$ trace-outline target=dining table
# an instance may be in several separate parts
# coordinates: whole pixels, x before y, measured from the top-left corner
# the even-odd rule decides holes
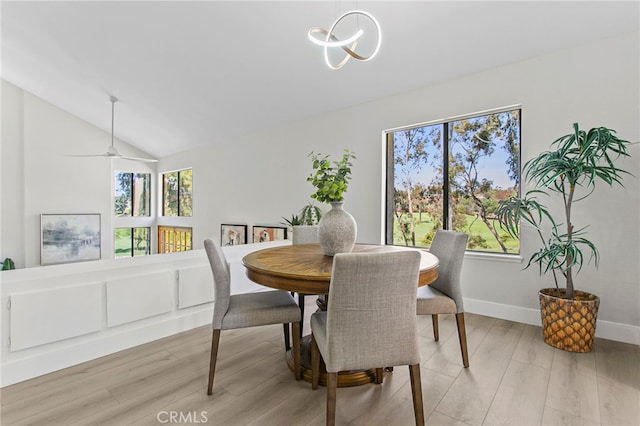
[[[307,295],[319,295],[316,304],[319,310],[327,310],[326,302],[330,287],[333,257],[324,255],[320,243],[277,246],[255,251],[244,256],[242,260],[247,276],[251,281],[270,288]],[[424,249],[400,246],[373,244],[356,244],[351,253],[373,253],[415,250],[421,253],[420,271],[417,286],[427,285],[435,281],[438,275],[438,257]],[[356,386],[376,381],[375,369],[340,372],[338,378],[338,387]],[[301,338],[301,366],[303,379],[311,382],[310,344],[312,336],[308,335]],[[287,354],[287,365],[293,372],[293,358],[290,350]],[[320,384],[324,385],[326,379],[324,367],[321,364]]]

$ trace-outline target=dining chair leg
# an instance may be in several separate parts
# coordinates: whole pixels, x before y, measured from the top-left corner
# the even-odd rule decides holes
[[[297,322],[292,323],[292,333],[293,347],[292,347],[294,363],[294,374],[296,380],[301,380],[300,354],[301,349],[300,340],[300,333],[301,323]]]
[[[212,333],[211,351],[210,360],[209,378],[208,383],[207,395],[212,395],[212,390],[215,372],[217,358],[221,329],[214,329]]]
[[[326,416],[326,426],[335,426],[336,406],[337,379],[338,374],[337,372],[331,373],[327,372],[327,393]]]
[[[421,384],[420,364],[409,365],[411,386],[413,401],[414,413],[416,426],[424,426],[424,419],[423,400]]]
[[[289,324],[287,323],[283,323],[284,340],[286,352],[287,351],[292,348],[291,347],[290,341]]]
[[[432,319],[433,331],[434,336],[434,340],[437,341],[439,340],[438,318],[438,316],[437,314],[433,314],[431,315]]]
[[[456,320],[457,326],[460,345],[461,349],[464,368],[469,368],[468,352],[467,345],[466,332],[464,318],[464,313],[456,313]]]
[[[305,303],[305,295],[301,293],[298,293],[298,304],[300,308],[301,313],[300,330],[300,337],[302,337],[302,332],[304,323]]]
[[[318,389],[319,375],[320,355],[318,346],[312,333],[311,338],[311,359],[312,381],[312,389],[314,390]]]
[[[381,384],[383,383],[384,373],[384,368],[376,368],[375,377],[375,383],[377,384]]]

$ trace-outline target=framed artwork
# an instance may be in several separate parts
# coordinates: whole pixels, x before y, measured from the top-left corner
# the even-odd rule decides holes
[[[100,214],[41,214],[41,265],[47,265],[97,260],[101,259],[101,234],[100,230],[101,218]]]
[[[279,240],[287,240],[287,227],[275,226],[253,226],[253,243],[272,241]]]
[[[231,224],[221,224],[221,246],[227,246],[247,244],[247,225]]]

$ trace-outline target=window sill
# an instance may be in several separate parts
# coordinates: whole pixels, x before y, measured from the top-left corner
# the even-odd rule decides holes
[[[523,258],[519,255],[509,255],[498,253],[487,253],[481,252],[465,251],[465,258],[482,260],[493,261],[505,262],[510,263],[523,263]]]

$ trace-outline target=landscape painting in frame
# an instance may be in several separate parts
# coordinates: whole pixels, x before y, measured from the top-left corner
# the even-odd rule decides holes
[[[41,265],[47,265],[98,260],[101,256],[100,214],[41,214]]]
[[[247,225],[225,224],[221,224],[221,246],[229,246],[247,244]]]
[[[281,240],[286,240],[287,236],[287,227],[267,226],[253,226],[253,243]]]

